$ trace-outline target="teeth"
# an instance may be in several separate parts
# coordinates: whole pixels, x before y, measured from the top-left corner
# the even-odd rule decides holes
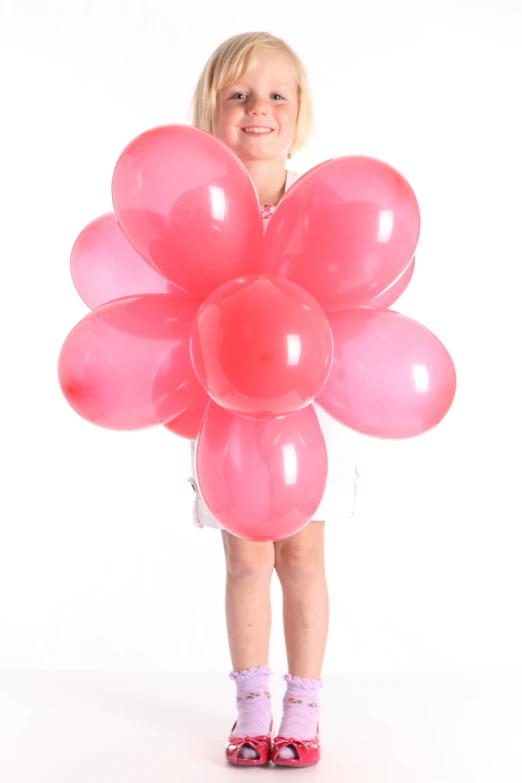
[[[243,130],[248,133],[258,133],[256,134],[264,133],[268,133],[272,132],[272,129],[268,129],[248,128],[244,128]]]

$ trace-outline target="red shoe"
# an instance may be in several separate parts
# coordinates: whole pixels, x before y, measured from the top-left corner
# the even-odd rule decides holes
[[[309,766],[317,764],[321,756],[321,752],[319,736],[319,724],[318,722],[316,738],[309,740],[297,740],[291,737],[287,738],[277,736],[273,739],[273,743],[270,760],[275,764],[296,767],[300,767]],[[277,758],[280,751],[289,745],[293,746],[297,752],[298,758]]]
[[[271,749],[273,718],[268,735],[252,737],[248,736],[244,737],[233,737],[232,734],[236,726],[237,721],[233,724],[225,751],[226,759],[230,764],[250,766],[267,764],[269,762]],[[238,753],[240,749],[244,744],[250,744],[258,753],[260,758],[248,759],[238,758]]]

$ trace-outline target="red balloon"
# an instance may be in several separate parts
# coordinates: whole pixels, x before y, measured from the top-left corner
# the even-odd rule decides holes
[[[201,429],[204,416],[210,402],[209,396],[201,388],[201,392],[196,400],[183,412],[171,420],[163,424],[168,430],[177,435],[192,440],[196,440]]]
[[[259,421],[236,416],[211,402],[208,409],[196,447],[196,471],[201,494],[210,511],[222,526],[232,534],[253,541],[274,541],[281,540],[299,531],[311,520],[318,507],[325,489],[327,472],[327,456],[325,440],[316,414],[312,406],[275,420]]]
[[[150,130],[140,135],[127,146],[117,161],[112,182],[112,194],[115,213],[126,236],[139,253],[162,275],[201,301],[221,284],[232,278],[259,270],[263,232],[257,193],[248,172],[239,159],[216,137],[200,129],[181,125],[167,125]]]
[[[387,438],[401,439],[421,434],[438,424],[451,406],[456,391],[456,374],[450,355],[438,338],[421,324],[395,311],[381,311],[370,308],[354,308],[343,312],[331,313],[329,318],[334,338],[334,359],[330,376],[316,402],[341,423],[364,434]]]
[[[78,236],[72,249],[70,265],[73,282],[82,299],[91,310],[113,300],[138,294],[154,293],[175,294],[180,297],[187,296],[176,286],[152,268],[148,262],[134,249],[121,229],[113,213],[107,213],[90,222]]]
[[[82,319],[68,335],[60,352],[58,364],[59,381],[63,394],[73,409],[86,420],[103,427],[118,430],[140,429],[165,422],[189,407],[201,391],[201,387],[193,371],[189,348],[189,340],[192,323],[199,307],[196,303],[170,295],[151,294],[116,300],[97,308]]]
[[[191,341],[191,353],[195,371],[203,387],[214,401],[231,411],[256,418],[267,419],[306,407],[323,387],[331,367],[332,355],[332,337],[327,317],[312,296],[292,282],[275,277],[257,274],[235,279],[217,289],[203,304],[194,323]]]
[[[267,228],[264,249],[263,269],[268,272],[292,280],[310,292],[327,313],[360,305],[378,296],[403,273],[414,255],[420,231],[420,216],[417,201],[411,187],[401,174],[386,163],[362,155],[332,159],[316,167],[299,179],[282,198]]]

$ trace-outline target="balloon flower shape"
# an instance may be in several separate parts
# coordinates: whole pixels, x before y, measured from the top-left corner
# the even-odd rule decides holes
[[[264,234],[255,187],[241,161],[215,136],[190,126],[161,126],[141,134],[124,149],[116,164],[112,184],[114,212],[97,218],[82,231],[72,249],[71,272],[77,291],[91,310],[69,333],[59,355],[58,370],[62,392],[73,409],[86,420],[106,428],[132,430],[163,424],[173,433],[196,440],[196,470],[203,499],[223,527],[237,536],[256,541],[278,541],[302,529],[313,516],[323,495],[327,474],[327,447],[312,401],[347,427],[368,435],[398,439],[419,435],[441,422],[453,400],[456,382],[454,366],[446,348],[430,331],[409,317],[388,309],[410,283],[420,228],[419,206],[408,182],[393,167],[369,157],[355,156],[330,159],[303,175],[282,198]]]

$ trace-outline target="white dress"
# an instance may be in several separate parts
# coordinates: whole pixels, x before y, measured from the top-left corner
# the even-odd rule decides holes
[[[314,515],[314,520],[327,521],[336,519],[345,520],[354,516],[358,480],[359,475],[355,462],[355,451],[356,433],[336,421],[318,405],[313,403],[316,412],[324,434],[328,456],[328,475],[324,494],[320,504]],[[193,521],[198,528],[210,527],[222,530],[222,525],[214,518],[200,494],[195,470],[195,449],[196,441],[190,441],[192,472],[192,476],[188,479],[195,493],[193,508]],[[275,208],[271,205],[262,207],[262,215],[265,228]],[[299,175],[288,170],[285,191],[298,179]]]

